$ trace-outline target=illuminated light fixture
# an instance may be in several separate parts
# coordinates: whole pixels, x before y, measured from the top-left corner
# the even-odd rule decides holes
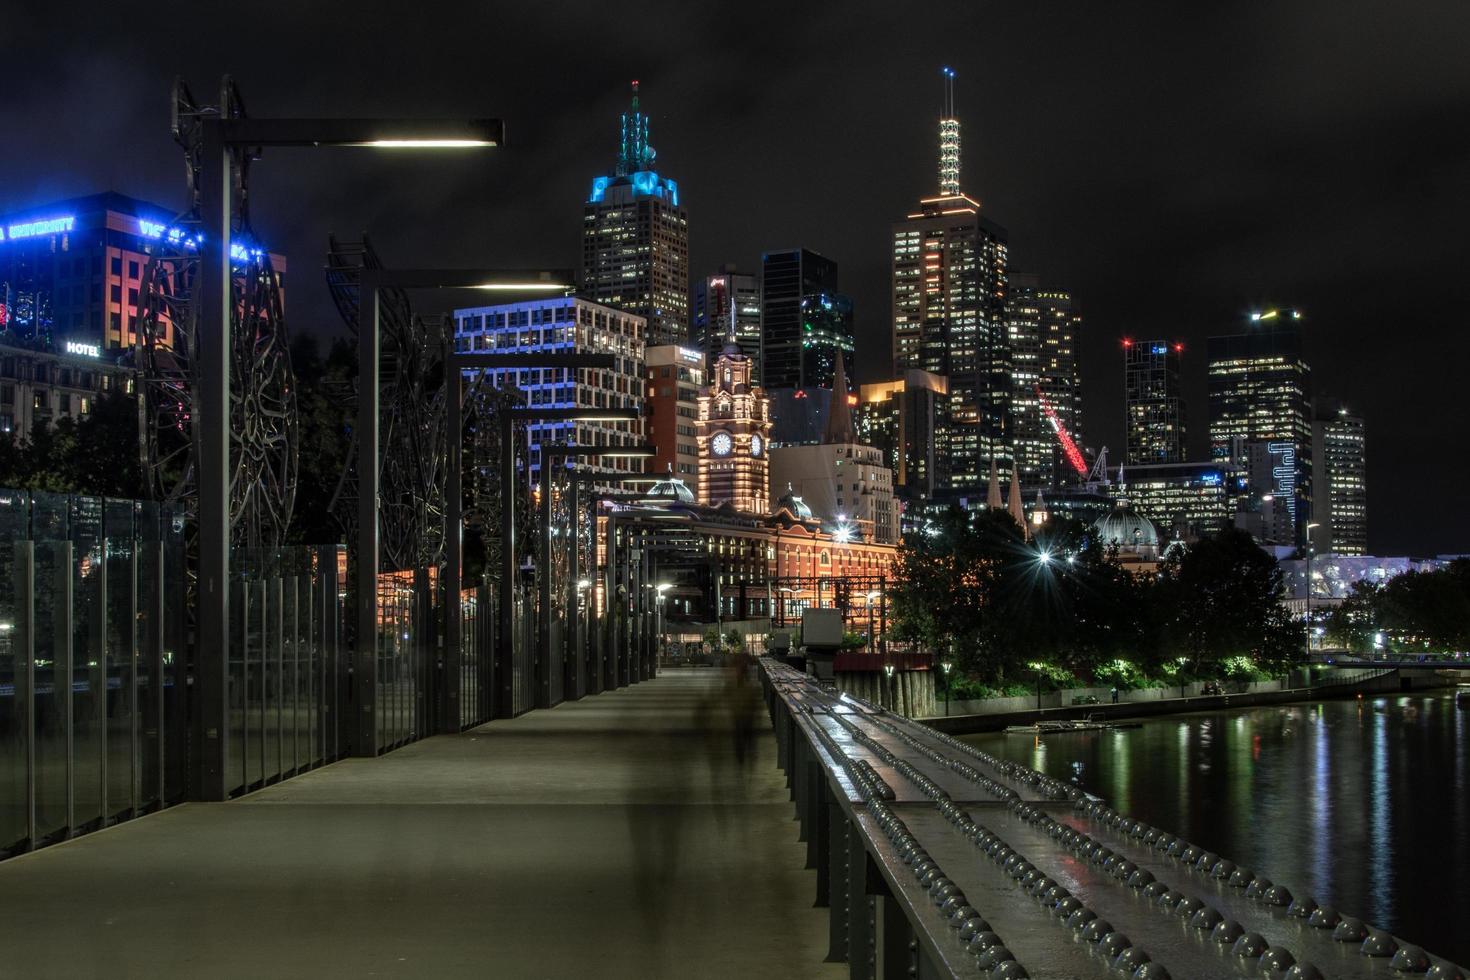
[[[74,227],[74,216],[63,216],[51,218],[11,224],[0,233],[0,240],[15,240],[71,232]]]
[[[407,148],[412,149],[435,148],[463,148],[497,146],[496,141],[475,139],[380,139],[347,144],[351,146],[386,148]]]
[[[488,283],[478,284],[470,288],[489,291],[542,291],[566,290],[574,288],[567,284],[551,282],[507,282],[503,283]]]

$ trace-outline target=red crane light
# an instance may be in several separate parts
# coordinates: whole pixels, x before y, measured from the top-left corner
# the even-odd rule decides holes
[[[1061,422],[1055,411],[1046,399],[1038,384],[1035,391],[1042,409],[1056,434],[1070,465],[1083,477],[1087,477],[1089,471],[1082,453]]]

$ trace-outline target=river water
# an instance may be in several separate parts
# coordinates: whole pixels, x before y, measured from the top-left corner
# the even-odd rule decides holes
[[[1124,813],[1177,834],[1289,888],[1296,895],[1308,895],[1461,964],[1470,963],[1470,708],[1457,709],[1451,693],[1226,710],[1149,720],[1137,729],[1036,737],[996,734],[968,736],[966,740],[986,751],[1076,783]]]

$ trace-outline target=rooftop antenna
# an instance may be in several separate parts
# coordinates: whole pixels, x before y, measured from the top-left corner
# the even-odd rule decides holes
[[[944,81],[944,96],[939,128],[940,155],[939,160],[939,173],[940,195],[945,196],[960,196],[959,182],[960,164],[960,126],[955,107],[955,73],[953,69],[946,67],[941,70]]]

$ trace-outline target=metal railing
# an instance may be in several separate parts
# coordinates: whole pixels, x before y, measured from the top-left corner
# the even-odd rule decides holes
[[[156,503],[0,490],[0,753],[0,856],[26,851],[145,813],[181,799],[185,791],[185,707],[183,701],[184,579],[182,522]]]

